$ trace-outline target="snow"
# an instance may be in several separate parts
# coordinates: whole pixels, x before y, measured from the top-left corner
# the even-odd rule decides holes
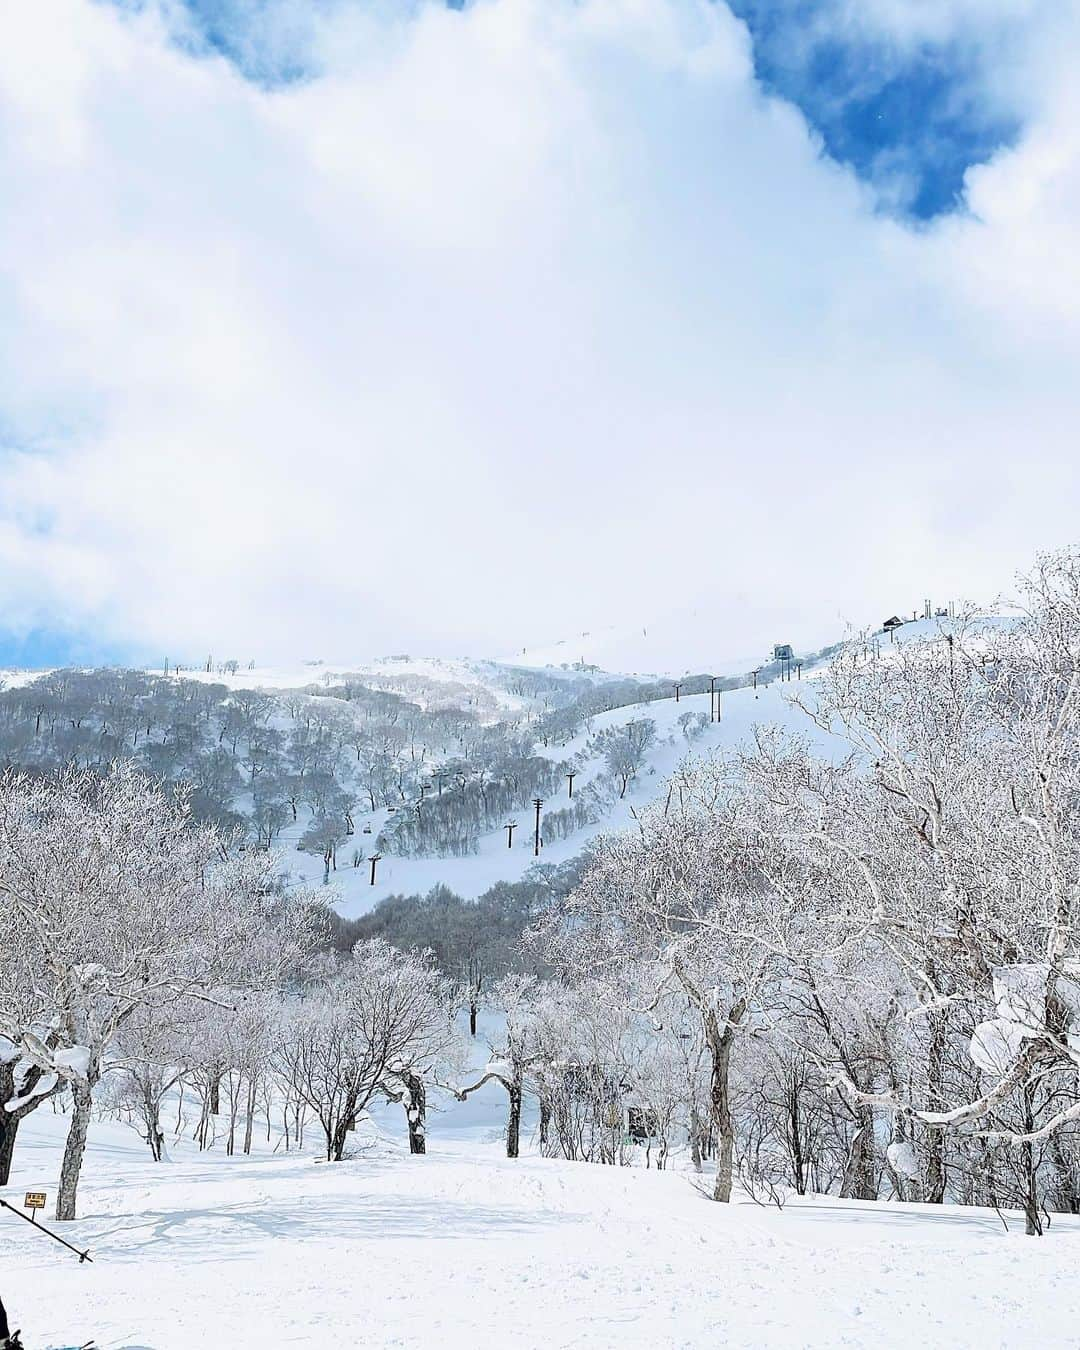
[[[104,1350],[186,1350],[193,1342],[242,1350],[278,1345],[304,1350],[370,1346],[474,1347],[497,1338],[524,1350],[569,1347],[906,1347],[916,1340],[941,1349],[1072,1343],[1080,1314],[1080,1218],[1058,1214],[1044,1239],[1025,1238],[1021,1221],[983,1210],[789,1196],[781,1212],[738,1194],[730,1207],[706,1201],[681,1155],[667,1173],[544,1160],[527,1141],[520,1160],[502,1156],[507,1092],[491,1081],[460,1103],[432,1092],[426,1157],[408,1155],[402,1106],[380,1106],[372,1129],[357,1134],[356,1157],[342,1164],[317,1163],[314,1132],[303,1154],[284,1155],[263,1133],[252,1158],[197,1153],[189,1138],[169,1141],[170,1162],[156,1165],[136,1131],[113,1122],[93,1122],[80,1194],[80,1221],[60,1227],[64,1237],[94,1254],[94,1265],[82,1265],[12,1216],[0,1211],[0,1290],[28,1345],[79,1344],[93,1336]],[[815,728],[791,701],[802,692],[812,698],[812,679],[723,694],[723,717],[688,748],[677,721],[686,712],[708,712],[707,694],[621,708],[599,716],[567,746],[549,748],[551,757],[583,756],[575,794],[601,770],[588,742],[598,730],[646,716],[659,733],[643,770],[601,823],[542,849],[542,862],[569,860],[597,830],[628,826],[685,755],[736,749],[761,725],[783,725],[838,753],[841,745]],[[392,891],[419,892],[440,881],[469,897],[501,879],[518,879],[532,863],[531,819],[523,812],[514,850],[500,829],[483,838],[478,855],[462,859],[382,858],[374,888],[366,866],[337,872],[339,909],[356,915]],[[47,1103],[22,1122],[10,1186],[0,1194],[15,1206],[30,1188],[54,1193],[67,1120]],[[970,1049],[978,1066],[994,1073],[1016,1048],[1028,992],[1037,990],[1043,967],[995,971],[999,1017],[978,1027]],[[419,677],[486,680],[479,663],[441,663],[441,677],[423,660],[378,663]],[[282,688],[319,679],[318,668],[208,678]],[[887,1156],[899,1176],[919,1174],[911,1145],[894,1141]],[[322,874],[319,861],[292,852],[293,865],[313,880]],[[373,845],[385,812],[370,817],[372,836],[357,835],[356,846]],[[499,1068],[477,1041],[476,1068]],[[78,1050],[60,1067],[79,1072]],[[929,628],[911,623],[901,642]]]
[[[655,615],[637,624],[603,624],[504,654],[502,659],[508,663],[556,669],[584,664],[606,672],[673,677],[688,673],[742,674],[770,660],[775,644],[790,643],[801,653],[873,633],[882,647],[924,636],[937,636],[949,630],[950,621],[944,616],[912,620],[912,609],[901,606],[899,617],[907,619],[892,640],[877,627],[891,611],[884,610],[872,625],[838,621],[831,632],[807,627],[802,617],[781,613],[765,616],[758,611],[754,623],[757,637],[752,645],[731,646],[724,637],[722,620],[714,610],[671,606],[661,615]],[[742,614],[739,627],[745,632],[747,616]],[[1009,621],[1003,608],[1001,621]]]
[[[919,1180],[921,1173],[920,1164],[915,1149],[907,1140],[891,1142],[886,1151],[888,1163],[898,1176],[907,1179]]]
[[[242,667],[235,672],[183,669],[177,678],[219,685],[232,689],[249,689],[267,691],[308,690],[317,695],[320,688],[351,678],[376,677],[421,706],[426,702],[411,676],[444,686],[447,691],[453,690],[462,706],[467,706],[469,697],[479,695],[484,702],[491,700],[504,713],[516,713],[526,706],[525,701],[502,688],[501,676],[508,673],[489,661],[455,658],[398,656],[348,662],[326,662],[317,660],[273,666]],[[161,669],[148,669],[148,673],[161,675]]]
[[[602,771],[601,757],[590,753],[590,739],[604,728],[622,726],[633,719],[648,718],[656,723],[657,741],[648,751],[645,764],[623,798],[595,823],[541,847],[540,863],[563,863],[578,855],[599,832],[633,827],[634,814],[656,797],[686,755],[729,752],[749,745],[758,726],[779,726],[805,737],[818,752],[839,757],[850,747],[818,729],[793,701],[802,696],[812,701],[814,684],[824,669],[819,667],[804,672],[804,678],[722,692],[720,723],[706,724],[702,735],[689,745],[678,723],[686,712],[709,715],[709,694],[703,693],[628,705],[598,715],[568,743],[535,749],[553,760],[583,759],[573,787],[576,795]],[[508,849],[506,831],[500,827],[480,837],[477,853],[463,858],[412,858],[384,854],[377,866],[375,886],[370,885],[370,866],[351,867],[348,862],[354,847],[367,856],[388,817],[385,810],[358,817],[358,825],[372,824],[371,835],[360,834],[339,852],[339,868],[332,876],[337,910],[350,919],[368,911],[390,894],[422,894],[441,883],[466,899],[476,898],[499,881],[519,881],[535,861],[532,810],[520,811],[510,817],[516,824],[513,847]],[[490,691],[504,701],[509,697],[497,684],[498,667],[483,662],[416,660],[371,663],[370,670],[389,668],[445,679],[490,681]],[[947,619],[908,621],[891,639],[878,635],[879,649],[885,660],[893,647],[924,638],[939,638],[952,627]],[[288,866],[297,876],[315,884],[322,880],[322,866],[318,858],[288,851]],[[636,648],[628,645],[612,652],[625,663],[612,669],[642,669],[629,660]],[[568,785],[564,783],[545,808],[556,809],[569,805]],[[304,821],[282,834],[281,845],[289,851],[304,828]],[[546,652],[529,648],[518,660],[523,665],[539,665]],[[738,662],[718,663],[716,669],[740,669]],[[1013,621],[1007,616],[985,620],[988,625]]]
[[[720,724],[707,724],[702,735],[689,746],[677,720],[686,712],[709,715],[709,695],[699,694],[629,705],[595,717],[566,745],[537,746],[535,753],[557,760],[581,759],[573,790],[577,796],[602,770],[602,757],[589,749],[594,733],[641,717],[654,720],[658,737],[626,795],[596,822],[560,840],[548,839],[541,848],[540,863],[563,863],[575,857],[601,832],[634,826],[634,814],[654,799],[687,753],[705,754],[747,746],[757,725],[780,725],[807,737],[820,752],[841,754],[840,743],[824,735],[791,703],[794,696],[811,693],[820,668],[804,672],[805,679],[722,693]],[[479,838],[477,853],[466,857],[400,857],[384,851],[371,886],[369,860],[381,830],[392,817],[385,808],[366,813],[360,808],[356,817],[358,832],[341,847],[329,897],[343,917],[356,918],[391,894],[422,894],[441,883],[466,899],[476,898],[500,881],[519,881],[535,862],[532,809],[519,810],[510,817],[516,825],[511,849],[502,825]],[[427,695],[407,683],[415,678],[432,682],[431,697],[436,699],[439,684],[461,701],[472,697],[494,717],[518,715],[526,703],[506,690],[507,666],[479,659],[401,656],[351,662],[298,661],[288,665],[243,667],[235,673],[184,671],[182,678],[271,691],[321,686],[346,673],[399,681],[406,697],[422,703]],[[757,657],[719,659],[716,615],[672,613],[639,629],[600,629],[578,636],[564,651],[535,646],[506,658],[517,667],[576,662],[582,655],[614,671],[746,670],[768,656],[767,643]],[[322,859],[295,849],[309,821],[305,813],[277,839],[290,875],[298,881],[320,886],[323,875]],[[947,632],[949,620],[934,619],[907,623],[894,635],[896,645]],[[544,807],[551,811],[569,805],[568,784],[564,782]],[[886,658],[894,642],[879,635],[880,650]],[[571,653],[587,637],[595,646]],[[777,631],[778,642],[799,635]],[[358,867],[351,864],[354,849],[361,856]]]
[[[977,1024],[970,1042],[970,1056],[981,1071],[998,1076],[1004,1074],[1021,1049],[1024,1039],[1037,1033],[1044,1023],[1046,992],[1050,968],[1047,963],[1021,963],[994,968],[992,975],[997,1017]],[[1057,981],[1056,995],[1068,1008],[1074,1021],[1080,1014],[1080,1001],[1077,996],[1077,973],[1074,962],[1067,962],[1063,973],[1066,978]],[[1077,1037],[1075,1031],[1069,1031],[1069,1045],[1075,1049]]]
[[[30,1091],[10,1098],[4,1104],[4,1111],[11,1113],[17,1112],[28,1102],[39,1096],[44,1096],[51,1092],[57,1083],[59,1075],[51,1072],[44,1074],[39,1078]]]
[[[89,1048],[79,1045],[75,1045],[68,1048],[54,1051],[52,1055],[53,1064],[62,1071],[66,1071],[64,1076],[86,1079],[88,1075],[91,1055]]]
[[[47,672],[45,669],[5,668],[0,670],[0,689],[14,689],[23,687]]]
[[[82,1219],[59,1227],[67,1240],[90,1249],[95,1263],[86,1266],[12,1216],[0,1212],[0,1274],[4,1299],[28,1346],[79,1344],[93,1336],[104,1350],[186,1350],[194,1342],[237,1350],[335,1350],[339,1347],[471,1347],[503,1340],[523,1350],[630,1347],[909,1347],[915,1339],[938,1350],[1073,1343],[1080,1313],[1080,1219],[1057,1215],[1046,1238],[1024,1238],[1019,1221],[1006,1234],[997,1215],[985,1210],[790,1197],[782,1212],[739,1198],[728,1207],[706,1201],[687,1174],[502,1157],[494,1134],[505,1115],[506,1092],[495,1085],[430,1120],[427,1156],[413,1158],[403,1149],[404,1113],[387,1109],[381,1134],[344,1164],[316,1164],[313,1155],[273,1155],[264,1143],[253,1158],[197,1153],[188,1141],[175,1146],[175,1161],[156,1165],[134,1131],[115,1123],[93,1123],[80,1199]],[[20,1206],[25,1189],[45,1189],[53,1200],[65,1120],[43,1107],[22,1126],[7,1201]]]
[[[671,608],[636,625],[599,625],[553,640],[532,645],[504,655],[503,660],[533,667],[594,666],[604,671],[653,676],[708,672],[717,674],[750,670],[767,659],[773,642],[790,642],[798,640],[780,626],[772,637],[763,636],[758,651],[727,649],[717,632],[717,616],[709,610]]]
[[[1026,1034],[1022,1024],[1005,1018],[986,1020],[977,1025],[971,1037],[969,1052],[973,1061],[981,1071],[998,1078],[1004,1075],[1019,1053]]]

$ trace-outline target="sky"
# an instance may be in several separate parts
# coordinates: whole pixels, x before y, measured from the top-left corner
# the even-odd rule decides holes
[[[992,600],[1040,550],[1074,543],[1079,493],[1073,468],[1080,344],[1080,121],[1072,69],[1080,32],[1076,0],[478,0],[460,7],[384,0],[43,0],[6,15],[0,82],[0,664],[71,660],[356,659],[389,651],[500,656],[602,625],[631,628],[684,614],[715,626],[718,659],[785,639],[810,648],[928,598]]]

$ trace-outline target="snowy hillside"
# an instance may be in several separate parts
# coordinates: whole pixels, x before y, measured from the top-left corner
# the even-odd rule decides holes
[[[838,619],[830,631],[811,628],[800,615],[761,613],[755,604],[752,621],[746,613],[740,615],[740,632],[745,634],[747,622],[752,622],[756,642],[741,641],[736,645],[725,637],[726,615],[706,607],[685,609],[673,604],[662,613],[648,616],[638,625],[602,624],[503,654],[503,660],[539,667],[592,666],[607,671],[674,677],[693,671],[735,672],[753,669],[777,643],[791,643],[803,649],[844,640],[853,630],[852,625]]]
[[[518,881],[535,862],[562,863],[576,856],[598,832],[628,827],[639,810],[657,796],[670,775],[689,753],[702,755],[745,746],[757,726],[779,725],[798,730],[820,741],[821,735],[793,700],[812,686],[808,678],[727,691],[719,696],[720,720],[709,723],[709,693],[687,694],[629,704],[594,716],[570,739],[547,747],[537,746],[536,752],[554,761],[573,763],[577,768],[572,791],[579,801],[590,786],[599,787],[606,771],[598,736],[640,720],[655,723],[655,737],[624,793],[598,812],[594,821],[556,840],[543,827],[547,814],[572,805],[569,781],[561,779],[557,793],[544,801],[541,819],[541,851],[535,851],[535,816],[532,809],[518,809],[505,817],[516,828],[508,834],[504,824],[480,836],[476,852],[464,857],[407,857],[384,851],[376,866],[373,886],[368,859],[380,834],[402,808],[400,802],[358,815],[360,865],[350,866],[351,848],[343,850],[331,878],[335,907],[345,917],[354,918],[391,894],[419,894],[440,883],[465,898],[475,898],[499,881]],[[449,690],[447,697],[470,699],[492,709],[491,721],[528,712],[529,702],[506,691],[506,668],[496,664],[403,659],[373,663],[358,674],[379,675],[404,691],[412,690],[410,676],[420,676]],[[298,668],[195,676],[204,680],[221,680],[240,688],[294,689],[302,677],[320,676],[324,685],[337,677],[331,672]],[[319,860],[295,851],[305,823],[285,826],[276,842],[284,852],[286,865],[296,878],[318,883],[323,876]],[[680,723],[689,717],[697,723],[692,739]],[[921,635],[927,625],[911,625],[911,636]]]
[[[799,730],[820,744],[821,734],[792,700],[811,693],[822,666],[808,661],[801,678],[776,679],[776,666],[765,669],[756,687],[726,688],[718,697],[719,721],[710,720],[711,698],[701,674],[677,692],[674,679],[577,670],[542,664],[559,652],[527,651],[520,664],[398,655],[344,669],[310,661],[270,668],[223,662],[206,671],[132,672],[4,672],[0,699],[0,734],[11,724],[6,753],[11,762],[46,767],[63,763],[105,764],[120,752],[136,756],[154,772],[197,785],[211,818],[245,821],[253,843],[280,849],[285,869],[296,882],[333,885],[327,895],[344,918],[355,918],[391,894],[422,894],[439,884],[470,900],[497,883],[519,881],[535,863],[560,864],[577,857],[598,833],[627,827],[687,755],[707,755],[745,747],[757,726],[778,725]],[[666,633],[687,631],[681,618],[651,630],[659,647],[645,635],[579,654],[633,662],[661,652]],[[947,620],[909,622],[894,635],[867,638],[886,658],[894,644],[940,635]],[[643,741],[623,777],[616,771],[622,736]],[[539,854],[533,797],[542,797]],[[468,821],[432,830],[439,815]],[[726,680],[746,678],[735,665]]]
[[[573,759],[581,765],[573,787],[576,796],[605,772],[602,759],[592,748],[597,734],[644,718],[656,723],[656,741],[646,752],[645,762],[621,797],[594,823],[558,840],[543,842],[538,861],[557,864],[575,857],[598,832],[631,826],[635,813],[657,796],[669,776],[689,753],[706,754],[745,745],[758,725],[780,725],[822,737],[793,701],[801,687],[795,682],[725,692],[721,698],[721,721],[709,725],[709,694],[690,695],[631,705],[598,715],[572,740],[547,753],[564,760]],[[332,878],[339,895],[336,906],[344,916],[355,917],[389,894],[423,892],[440,882],[466,898],[474,898],[497,882],[518,880],[536,860],[533,815],[531,811],[520,811],[507,818],[514,821],[513,847],[508,847],[506,829],[497,829],[481,837],[477,854],[461,858],[414,858],[385,855],[376,867],[376,885],[371,887],[369,869],[339,867]],[[689,713],[707,720],[699,736],[690,743],[678,722]],[[569,782],[562,782],[558,796],[545,802],[544,812],[570,805]],[[376,835],[387,819],[385,810],[365,819]],[[317,879],[310,862],[297,867],[291,853],[288,860],[299,874]],[[281,841],[287,846],[288,832]]]
[[[563,863],[576,856],[598,833],[632,826],[636,812],[658,796],[670,775],[688,754],[701,755],[731,751],[747,746],[757,727],[778,726],[801,734],[817,745],[839,754],[845,748],[824,735],[796,703],[799,698],[813,700],[813,683],[822,671],[820,667],[796,678],[725,691],[718,697],[719,721],[709,723],[710,694],[686,694],[632,704],[595,715],[572,739],[538,753],[578,765],[572,791],[577,795],[603,778],[606,768],[596,742],[599,734],[643,719],[655,723],[656,737],[623,797],[618,797],[594,821],[561,839],[545,838],[543,819],[548,812],[570,806],[570,784],[564,780],[542,809],[540,863]],[[482,835],[476,853],[466,857],[406,857],[384,854],[377,865],[374,886],[369,867],[338,866],[332,877],[338,911],[350,919],[366,911],[390,894],[419,894],[440,883],[465,898],[475,898],[499,881],[518,881],[535,861],[535,817],[532,810],[519,810],[506,816],[515,826],[509,848],[507,830],[501,826]],[[437,679],[468,680],[506,698],[500,666],[488,663],[450,663],[436,662],[381,663],[369,669],[402,674],[412,668]],[[875,644],[885,660],[895,645],[940,637],[949,631],[949,620],[934,618],[907,623],[891,637],[879,634],[866,640],[868,653]],[[301,831],[298,827],[284,830],[281,839],[291,871],[313,882],[322,876],[316,861],[290,851],[290,846]],[[390,817],[385,809],[362,817],[374,840]],[[699,723],[692,741],[680,723],[689,716]],[[540,652],[529,652],[530,663],[539,664]]]
[[[802,731],[809,756],[771,779],[767,754],[743,784],[752,828],[720,811],[648,818],[598,850],[583,884],[532,934],[556,975],[507,974],[475,940],[439,966],[433,944],[394,947],[377,935],[330,952],[291,896],[262,884],[267,852],[246,847],[227,859],[237,883],[207,896],[208,853],[169,872],[172,909],[99,842],[150,805],[152,876],[172,866],[167,840],[226,858],[215,833],[202,840],[163,792],[127,767],[69,788],[30,777],[8,788],[12,895],[87,896],[68,948],[48,923],[9,947],[15,972],[36,999],[41,967],[56,964],[62,1011],[46,1033],[37,1012],[2,1045],[4,1111],[21,1111],[6,1202],[55,1189],[64,1238],[94,1258],[81,1266],[10,1214],[0,1214],[0,1291],[31,1347],[95,1342],[103,1350],[185,1350],[193,1338],[230,1347],[474,1346],[496,1335],[523,1347],[873,1347],[1071,1344],[1080,1304],[1073,1274],[1080,1236],[1072,1136],[1037,1157],[1001,1111],[994,1134],[960,1128],[941,1139],[936,1111],[900,1110],[888,1094],[924,1072],[925,1001],[863,941],[877,914],[913,929],[940,892],[936,872],[914,893],[904,872],[885,909],[876,903],[899,870],[886,851],[869,919],[851,912],[864,876],[803,853],[791,885],[764,892],[754,862],[835,828],[845,860],[860,821],[880,829],[880,789],[797,704],[823,692],[820,673],[721,691],[717,721],[708,694],[611,685],[612,706],[558,705],[550,687],[491,665],[438,673],[403,660],[388,678],[417,697],[333,677],[312,691],[281,684],[274,699],[207,681],[82,681],[74,672],[0,702],[6,734],[38,752],[131,732],[171,767],[179,726],[194,744],[217,730],[217,746],[182,763],[226,776],[244,765],[254,805],[272,754],[306,772],[281,778],[303,808],[276,840],[287,845],[319,817],[299,788],[330,796],[349,780],[342,748],[362,757],[383,713],[401,714],[398,798],[366,812],[352,800],[357,838],[402,840],[440,798],[499,792],[501,775],[554,773],[543,807],[544,861],[573,857],[596,832],[630,826],[688,753],[706,789],[714,753],[746,746],[760,726]],[[931,706],[929,745],[976,721],[935,715],[963,690],[975,709],[1008,695],[1009,642],[1028,671],[1033,633],[961,634],[967,680],[952,680],[957,633],[933,620],[866,643],[852,665],[885,730]],[[1047,1003],[1016,994],[1047,979],[1034,944],[1018,960],[987,948],[990,979],[970,989],[938,1063],[946,1103],[980,1093],[1038,1038],[1065,1092],[1076,1082],[1074,1043],[1030,1027]],[[416,893],[440,881],[468,896],[532,864],[527,817],[509,848],[501,827],[484,831],[475,852],[447,859],[384,853],[377,887],[362,867],[338,866],[340,910],[358,915],[382,889]],[[180,1020],[174,989],[186,948],[172,940],[202,911],[209,921],[196,940],[238,963],[227,1003],[197,984]],[[663,882],[697,851],[725,879],[701,917]],[[127,959],[131,910],[111,913],[120,897],[144,924],[173,922],[143,959],[160,963],[160,983]],[[64,1141],[90,1125],[79,1198],[55,1182]],[[819,814],[818,783],[837,782],[870,809],[838,820]],[[1003,741],[1000,722],[946,759],[967,784],[972,757]],[[957,945],[931,912],[927,927],[936,971]],[[1080,712],[1062,729],[1059,700],[1043,700],[1073,754]],[[1028,887],[1022,911],[1002,885],[1018,934],[1031,933]],[[1029,1093],[1023,1127],[1057,1108]],[[1047,624],[1052,679],[1060,676],[1057,624]],[[117,933],[111,968],[95,958],[102,934]],[[898,815],[898,847],[925,849]],[[1000,814],[978,842],[1011,839]],[[486,720],[456,704],[463,684]],[[123,722],[126,695],[140,699],[138,718]],[[436,758],[428,741],[445,732],[450,751]],[[296,923],[265,944],[266,925]],[[613,955],[628,978],[609,978]]]

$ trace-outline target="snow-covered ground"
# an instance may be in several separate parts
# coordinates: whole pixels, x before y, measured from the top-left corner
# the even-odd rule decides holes
[[[383,1138],[355,1160],[333,1165],[314,1162],[315,1140],[302,1156],[273,1154],[263,1140],[257,1156],[226,1159],[220,1148],[200,1156],[189,1143],[174,1147],[174,1161],[156,1165],[134,1132],[119,1124],[94,1124],[81,1191],[81,1220],[61,1227],[66,1239],[91,1250],[95,1263],[84,1265],[13,1216],[0,1211],[0,1289],[29,1350],[95,1340],[102,1350],[188,1350],[193,1344],[225,1350],[512,1346],[522,1350],[567,1347],[875,1347],[1042,1347],[1075,1345],[1080,1324],[1080,1220],[1058,1216],[1046,1238],[1025,1238],[1015,1215],[1007,1233],[994,1212],[806,1198],[789,1202],[782,1213],[741,1198],[724,1207],[705,1199],[684,1170],[661,1172],[502,1156],[495,1132],[506,1098],[498,1091],[432,1120],[428,1156],[413,1158],[403,1148],[400,1115],[383,1118]],[[24,1122],[7,1199],[16,1204],[31,1187],[54,1194],[64,1122],[46,1107]]]
[[[199,1155],[189,1138],[169,1143],[173,1161],[156,1165],[136,1132],[113,1122],[94,1122],[80,1194],[80,1219],[61,1231],[95,1258],[85,1266],[7,1212],[0,1212],[0,1291],[30,1350],[95,1341],[104,1350],[188,1350],[189,1346],[334,1350],[362,1346],[473,1347],[493,1342],[524,1348],[689,1347],[1022,1347],[1078,1344],[1080,1219],[1057,1215],[1046,1238],[1025,1238],[1019,1217],[972,1209],[801,1198],[777,1212],[738,1194],[730,1207],[705,1200],[681,1157],[667,1173],[541,1160],[529,1144],[518,1161],[502,1157],[503,1089],[491,1083],[463,1103],[433,1101],[427,1157],[409,1157],[400,1107],[383,1106],[350,1162],[317,1163],[318,1138],[310,1132],[303,1154],[285,1155],[262,1129],[254,1157],[225,1158],[221,1145]],[[379,887],[366,887],[366,869],[344,869],[343,910],[355,914],[390,889],[419,892],[439,880],[470,896],[502,877],[518,877],[532,860],[528,841],[511,851],[497,831],[472,859],[382,861]],[[644,715],[656,721],[658,737],[646,767],[601,827],[628,825],[688,750],[678,717],[709,708],[703,695],[602,713],[559,757],[582,751],[595,731]],[[744,744],[756,725],[781,723],[825,739],[792,703],[801,686],[797,682],[723,694],[723,717],[691,747],[696,754]],[[27,1189],[54,1195],[66,1121],[45,1105],[22,1124],[7,1201],[18,1205]],[[584,843],[584,832],[543,849],[545,862],[571,857]],[[600,768],[595,756],[580,770],[578,789]]]

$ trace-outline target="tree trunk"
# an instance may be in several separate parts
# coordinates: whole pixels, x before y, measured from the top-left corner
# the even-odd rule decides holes
[[[516,1069],[508,1089],[509,1093],[509,1111],[507,1131],[507,1158],[517,1158],[519,1154],[520,1127],[523,1095],[521,1073]]]
[[[724,1203],[730,1202],[733,1176],[733,1156],[734,1134],[730,1105],[729,1082],[730,1038],[726,1037],[719,1057],[714,1061],[712,1091],[712,1103],[718,1135],[717,1166],[713,1195],[714,1200]]]
[[[547,1097],[541,1096],[540,1101],[539,1132],[539,1141],[542,1152],[546,1153],[549,1141],[551,1110],[550,1102]]]
[[[9,1181],[14,1149],[19,1123],[19,1117],[5,1111],[0,1104],[0,1187],[8,1185]]]
[[[360,1110],[356,1098],[351,1096],[348,1103],[344,1106],[332,1131],[327,1126],[328,1160],[335,1161],[343,1160],[349,1132],[355,1129]]]
[[[945,1143],[943,1130],[930,1130],[928,1137],[928,1152],[925,1203],[943,1204],[946,1188],[946,1176],[944,1164],[944,1153]]]
[[[874,1156],[873,1143],[873,1114],[869,1108],[859,1106],[856,1110],[856,1129],[846,1171],[841,1188],[841,1197],[868,1200],[877,1199],[873,1165]]]
[[[1033,1144],[1029,1141],[1020,1145],[1020,1164],[1023,1183],[1023,1205],[1026,1235],[1043,1235],[1042,1215],[1040,1211],[1035,1154]],[[1033,1132],[1035,1125],[1033,1106],[1036,1086],[1029,1081],[1024,1087],[1023,1094],[1024,1109],[1023,1114],[1023,1127],[1025,1133]]]
[[[928,1103],[931,1110],[940,1111],[945,1107],[944,1081],[946,1038],[946,1020],[942,1012],[934,1012],[932,1016],[932,1028],[928,1059]],[[925,1199],[927,1203],[943,1204],[946,1188],[945,1151],[945,1131],[938,1129],[928,1131],[927,1144],[928,1156],[927,1161]]]
[[[246,1108],[243,1153],[248,1156],[252,1151],[253,1134],[253,1128],[256,1098],[256,1082],[253,1077],[249,1082],[247,1104]]]
[[[49,1091],[27,1097],[28,1093],[37,1087],[44,1072],[39,1068],[31,1067],[21,1078],[20,1089],[24,1099],[23,1104],[14,1111],[8,1111],[5,1106],[19,1095],[15,1082],[15,1070],[18,1060],[6,1060],[0,1064],[0,1186],[6,1186],[9,1181],[15,1143],[19,1125],[23,1118],[54,1095],[61,1088],[59,1082]]]
[[[730,1202],[733,1178],[734,1127],[730,1099],[730,1062],[733,1039],[732,1024],[740,1019],[744,1009],[738,1005],[730,1011],[727,1023],[722,1030],[716,1013],[711,1008],[703,1015],[706,1040],[711,1057],[710,1100],[712,1122],[717,1132],[717,1167],[712,1199],[722,1203]]]
[[[408,1126],[410,1153],[415,1155],[426,1154],[426,1090],[422,1079],[417,1075],[410,1072],[405,1074],[404,1081],[408,1092],[408,1096],[405,1108]]]
[[[803,1144],[800,1097],[798,1091],[792,1087],[788,1096],[788,1120],[790,1135],[790,1150],[795,1187],[797,1195],[804,1195],[807,1189],[805,1160],[803,1153]]]
[[[696,1109],[692,1107],[690,1114],[690,1135],[691,1161],[695,1172],[699,1174],[702,1170],[702,1127]]]
[[[1025,1219],[1025,1235],[1042,1235],[1043,1229],[1037,1190],[1036,1171],[1033,1159],[1033,1149],[1031,1143],[1023,1143],[1020,1149],[1022,1174],[1024,1181],[1022,1202]]]
[[[1060,1133],[1056,1132],[1051,1137],[1049,1142],[1055,1170],[1057,1174],[1057,1189],[1058,1201],[1064,1213],[1080,1214],[1080,1192],[1077,1187],[1075,1167],[1068,1160],[1063,1149]],[[2,1177],[2,1158],[0,1158],[0,1177]]]
[[[62,1163],[55,1216],[58,1221],[70,1221],[75,1219],[77,1190],[86,1143],[92,1103],[92,1088],[87,1080],[80,1079],[72,1084],[73,1109]]]
[[[161,1162],[164,1157],[164,1134],[160,1125],[159,1105],[156,1098],[148,1091],[144,1100],[144,1121],[147,1127],[147,1140],[150,1147],[153,1159],[157,1162]]]
[[[477,1028],[477,1006],[475,1002],[470,1002],[469,1011],[470,1035],[475,1037]]]

